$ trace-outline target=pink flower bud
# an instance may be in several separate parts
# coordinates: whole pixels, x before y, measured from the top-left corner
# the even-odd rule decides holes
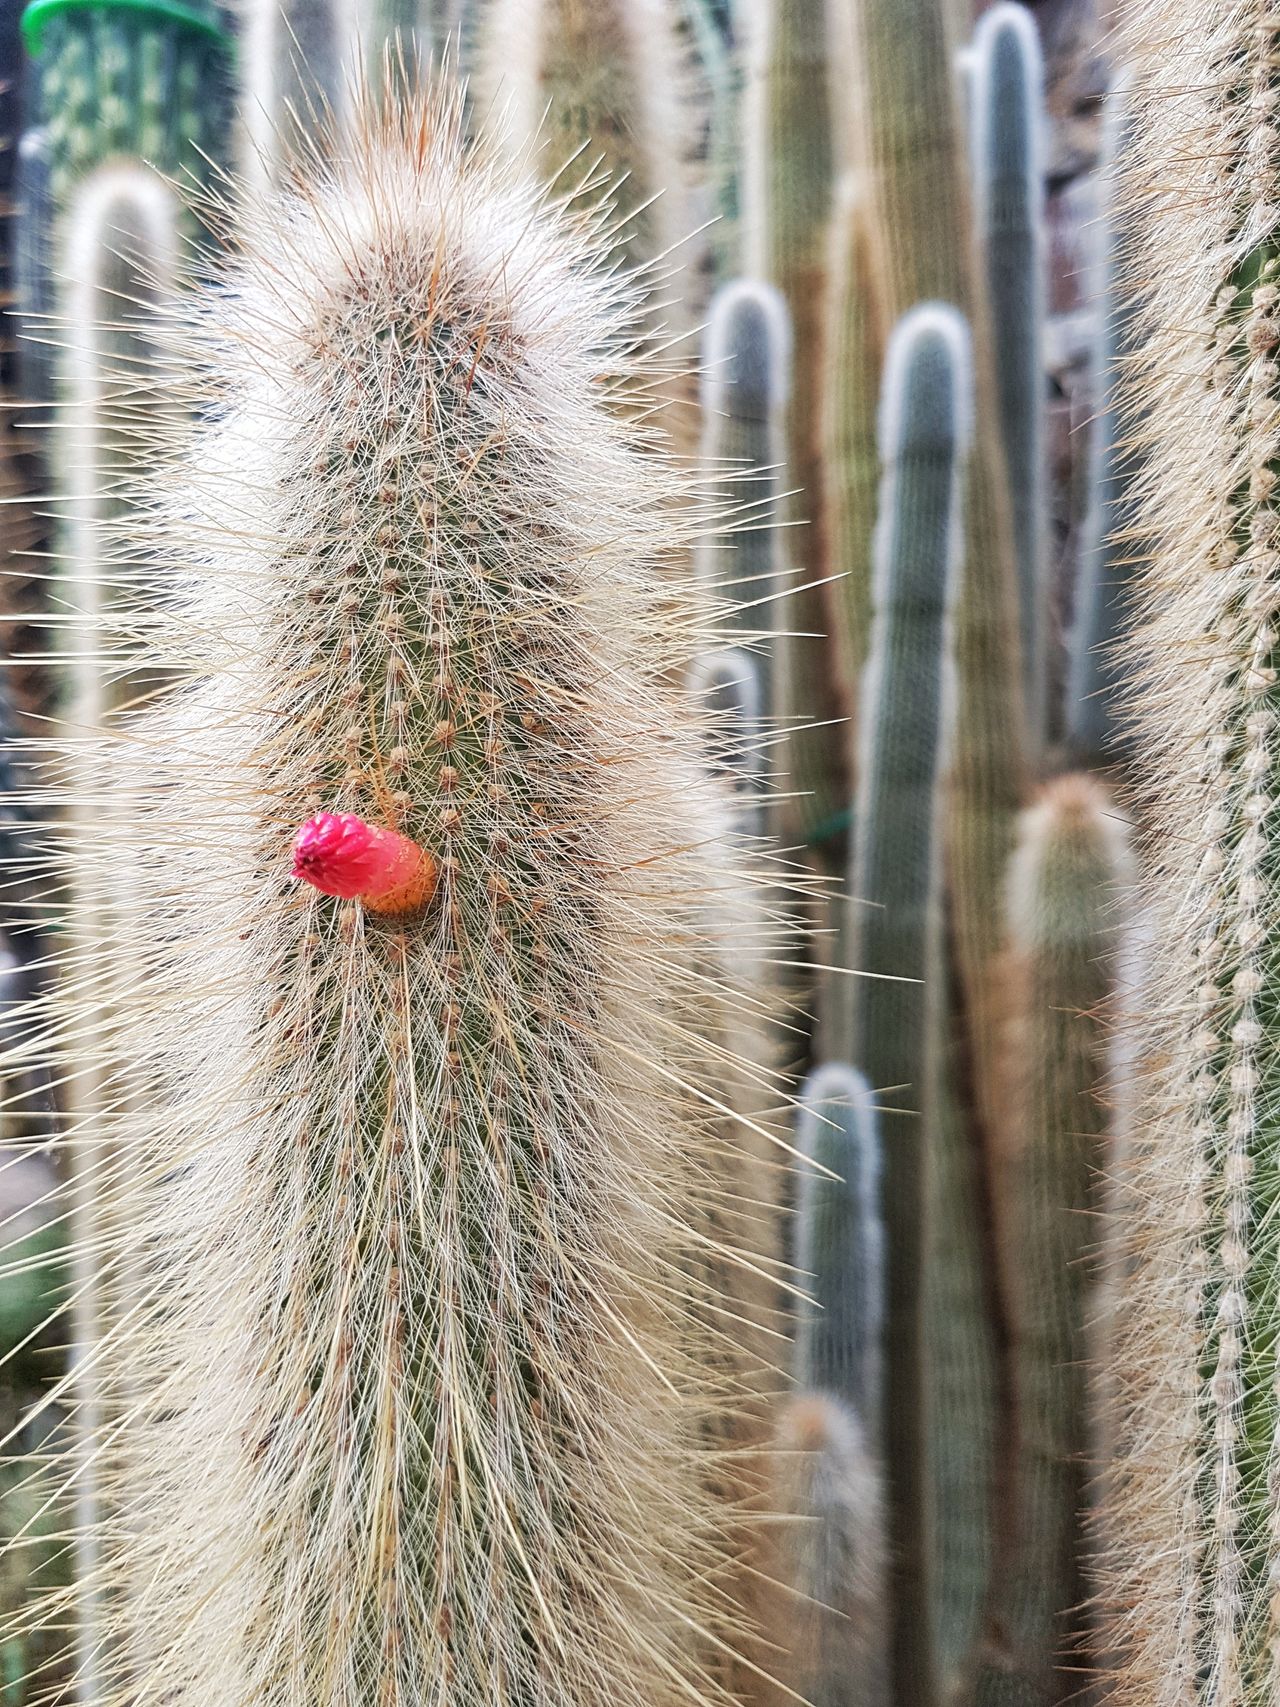
[[[436,885],[436,862],[417,843],[397,832],[371,825],[354,814],[321,812],[303,824],[294,841],[293,873],[327,895],[360,900],[375,912],[394,913],[417,911],[429,901]]]

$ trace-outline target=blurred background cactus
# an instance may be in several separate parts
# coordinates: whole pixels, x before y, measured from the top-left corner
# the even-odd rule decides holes
[[[1265,941],[1229,961],[1200,950],[1189,991],[1209,1018],[1176,1043],[1147,1014],[1138,1046],[1121,1033],[1146,936],[1132,921],[1133,861],[1146,865],[1147,908],[1184,944],[1226,891],[1264,915],[1266,597],[1244,580],[1263,539],[1275,463],[1268,416],[1273,352],[1270,25],[1227,1],[1135,0],[1118,35],[1103,0],[6,0],[0,119],[7,335],[0,339],[6,744],[0,826],[7,1273],[0,1277],[0,1700],[106,1706],[128,1697],[103,1611],[145,1662],[179,1652],[164,1609],[196,1581],[142,1587],[104,1503],[132,1484],[130,1417],[166,1427],[165,1359],[137,1353],[136,1294],[166,1272],[184,1310],[182,1258],[223,1248],[209,1229],[162,1248],[190,1155],[123,1191],[121,1135],[161,1093],[146,1052],[117,1070],[137,1017],[137,991],[166,968],[184,903],[162,871],[138,915],[138,889],[86,850],[125,843],[151,782],[115,759],[132,730],[189,786],[220,765],[212,699],[198,714],[176,686],[194,660],[157,645],[205,565],[147,521],[194,412],[210,444],[222,402],[173,357],[172,333],[231,312],[226,281],[265,228],[287,230],[274,313],[254,326],[264,372],[279,358],[311,255],[361,219],[385,241],[311,316],[330,351],[373,275],[400,267],[406,298],[437,312],[459,251],[404,256],[401,209],[341,177],[369,154],[370,109],[420,102],[444,66],[476,172],[469,230],[504,232],[521,189],[528,228],[467,275],[486,302],[455,397],[456,348],[440,352],[440,395],[487,408],[494,364],[529,359],[527,325],[582,307],[576,269],[616,296],[632,293],[632,325],[590,345],[600,432],[627,442],[683,519],[662,551],[642,648],[659,665],[671,728],[619,744],[650,807],[674,747],[685,765],[684,838],[670,831],[702,895],[664,898],[651,965],[682,920],[686,995],[666,994],[659,1057],[682,1090],[671,1173],[635,1182],[629,1213],[685,1228],[667,1254],[648,1330],[671,1371],[669,1415],[651,1396],[636,1412],[639,1482],[577,1588],[551,1580],[571,1653],[535,1636],[504,1573],[520,1550],[542,1557],[512,1441],[546,1445],[551,1529],[569,1522],[582,1397],[567,1366],[553,1419],[521,1363],[521,1431],[469,1441],[428,1406],[410,1448],[422,1512],[454,1491],[493,1519],[461,1533],[473,1559],[501,1554],[486,1618],[505,1630],[506,1683],[466,1648],[480,1601],[441,1601],[413,1671],[391,1657],[401,1630],[349,1648],[371,1699],[462,1701],[483,1674],[494,1705],[653,1703],[678,1683],[718,1707],[1047,1707],[1105,1697],[1104,1670],[1121,1666],[1122,1700],[1184,1700],[1154,1680],[1167,1647],[1187,1701],[1209,1638],[1169,1633],[1169,1607],[1213,1629],[1222,1707],[1278,1707],[1266,1672],[1268,1333],[1227,1315],[1273,1291],[1265,1138],[1240,1138],[1249,1099],[1237,1084],[1264,1072]],[[527,670],[517,595],[552,600],[556,542],[567,525],[594,539],[592,575],[626,543],[588,520],[616,502],[551,470],[591,462],[537,405],[536,385],[447,468],[414,524],[423,563],[474,506],[514,436],[529,453],[521,489],[481,511],[493,678],[475,729],[538,680],[520,741],[582,685],[559,653],[553,693],[545,650],[608,616],[569,599]],[[1204,1056],[1197,1084],[1160,1089],[1160,1116],[1188,1135],[1204,1107],[1222,1141],[1185,1149],[1160,1192],[1134,1096],[1120,1097],[1121,1057]],[[655,1611],[653,1562],[682,1526],[648,1480],[661,1440],[697,1439],[689,1508],[704,1514],[693,1599]],[[338,479],[352,536],[393,550],[367,455],[401,457],[409,426],[388,411],[297,478]],[[1141,1430],[1173,1424],[1174,1390],[1220,1417],[1179,1448],[1182,1482],[1156,1489]],[[342,1707],[334,1637],[320,1662],[278,1627],[268,1645],[295,1696]],[[288,1440],[314,1440],[314,1400],[334,1371],[299,1354],[297,1411],[258,1429],[270,1472]],[[533,1253],[565,1252],[566,1224],[540,1199],[511,1255],[535,1265],[529,1310],[565,1305]],[[451,883],[443,829],[420,818],[438,775],[461,769],[437,752],[412,784],[379,776]],[[635,1662],[582,1653],[583,1609],[601,1572],[632,1603],[610,1602]],[[1151,1303],[1181,1360],[1152,1399],[1134,1372],[1140,1312]],[[240,550],[307,551],[296,512],[240,508]],[[476,1332],[516,1332],[508,1284],[467,1269]],[[547,222],[580,235],[557,305],[540,294]],[[591,1005],[618,1047],[662,979]],[[1180,913],[1163,891],[1189,883],[1202,804],[1220,862]],[[321,1545],[320,1492],[291,1504],[279,1555]],[[545,541],[543,576],[514,572],[504,541],[517,511]],[[394,1430],[371,1354],[361,1435],[373,1460]],[[1213,262],[1158,190],[1225,221]],[[333,356],[332,400],[403,336]],[[1159,1242],[1138,1209],[1182,1191],[1189,1225]],[[333,1228],[351,1206],[335,1175],[313,1169],[311,1206]],[[1189,40],[1200,87],[1231,105],[1223,122],[1198,107],[1171,42]],[[223,1656],[199,1685],[216,1707],[239,1707]],[[529,847],[571,834],[544,798],[510,798],[530,814],[551,812]],[[635,1331],[616,1274],[597,1297],[623,1337]],[[616,618],[646,572],[591,585]],[[351,638],[346,664],[371,669],[380,618]],[[292,675],[279,714],[292,727],[316,698]],[[413,646],[448,628],[438,602],[416,612]],[[432,118],[419,121],[418,167],[441,172]],[[1166,233],[1191,284],[1172,284],[1153,244]],[[191,1520],[191,1560],[217,1523],[206,1501]],[[366,736],[355,710],[331,740],[354,752]],[[1148,473],[1171,446],[1179,500]],[[426,1205],[441,1184],[429,1168],[405,1188]],[[1196,1292],[1200,1330],[1168,1300]],[[465,658],[432,663],[448,693]],[[699,1626],[685,1650],[663,1619]],[[193,1053],[213,1021],[188,1014]]]

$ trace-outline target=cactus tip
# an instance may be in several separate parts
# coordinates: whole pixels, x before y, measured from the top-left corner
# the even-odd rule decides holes
[[[430,900],[436,881],[436,862],[418,844],[396,832],[369,824],[353,813],[318,812],[299,829],[293,844],[293,874],[324,893],[346,899],[358,899],[377,912],[405,912],[418,910]]]

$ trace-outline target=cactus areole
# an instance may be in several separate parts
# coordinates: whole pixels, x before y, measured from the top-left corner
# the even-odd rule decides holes
[[[221,23],[215,9],[198,4],[188,5],[178,0],[33,0],[22,13],[21,28],[25,48],[32,58],[38,58],[42,51],[45,27],[52,18],[69,11],[108,13],[130,12],[139,13],[159,22],[174,24],[211,37],[230,49],[233,40]]]

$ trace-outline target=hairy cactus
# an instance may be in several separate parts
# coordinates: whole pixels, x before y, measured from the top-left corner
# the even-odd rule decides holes
[[[982,252],[992,325],[1000,428],[1011,504],[1019,599],[1021,652],[1027,729],[1033,747],[1048,735],[1050,586],[1048,561],[1045,420],[1047,385],[1043,336],[1048,286],[1045,255],[1043,66],[1037,27],[1024,5],[1003,0],[983,14],[974,37],[972,55],[972,161],[976,228]]]
[[[848,684],[840,682],[828,658],[829,590],[819,585],[825,572],[821,557],[824,472],[821,451],[820,405],[824,359],[823,323],[828,261],[827,233],[834,170],[832,104],[828,83],[827,0],[766,0],[754,11],[746,105],[747,184],[744,241],[749,271],[774,283],[787,303],[793,330],[793,376],[787,431],[788,528],[783,542],[793,574],[774,651],[777,674],[774,704],[785,719],[779,762],[789,786],[779,805],[781,834],[789,844],[803,843],[820,831],[819,855],[832,851],[825,832],[833,813],[847,803],[846,767],[841,721],[848,712]]]
[[[1143,448],[1148,464],[1137,523],[1151,555],[1136,577],[1146,625],[1124,657],[1133,677],[1136,776],[1150,833],[1145,891],[1153,924],[1144,1042],[1150,1068],[1128,1186],[1124,1254],[1128,1263],[1117,1348],[1124,1428],[1108,1526],[1118,1671],[1107,1696],[1117,1707],[1273,1703],[1278,1689],[1280,1538],[1274,1451],[1280,1348],[1275,1332],[1280,1255],[1276,928],[1277,610],[1280,606],[1280,511],[1275,473],[1280,422],[1280,226],[1277,213],[1276,59],[1280,30],[1270,10],[1229,1],[1140,0],[1126,22],[1136,132],[1127,177],[1141,208],[1131,275],[1143,292],[1133,382],[1144,402]]]
[[[253,1707],[269,1698],[365,1707],[372,1678],[385,1707],[527,1701],[632,1707],[730,1699],[709,1677],[708,1643],[746,1640],[731,1594],[733,1513],[715,1499],[704,1442],[745,1405],[741,1320],[697,1275],[750,1265],[735,1230],[752,1210],[722,1183],[735,1146],[766,1142],[729,1117],[753,1082],[728,1054],[745,850],[724,854],[728,803],[703,762],[700,725],[667,687],[698,624],[656,566],[688,544],[683,480],[603,404],[598,383],[636,339],[634,287],[604,268],[609,220],[562,213],[488,152],[464,153],[456,96],[421,105],[372,102],[333,163],[245,206],[240,257],[199,315],[189,356],[198,418],[142,543],[175,565],[175,598],[117,618],[182,685],[86,754],[122,775],[130,819],[68,849],[82,889],[126,883],[138,918],[159,927],[103,1069],[114,1090],[132,1212],[112,1272],[133,1271],[130,1320],[103,1352],[106,1390],[131,1400],[117,1496],[128,1518],[100,1532],[104,1582],[127,1585],[117,1635],[167,1701]],[[301,869],[334,888],[333,862],[360,865],[344,901],[290,875],[295,832],[322,810],[362,820],[366,835],[300,838]],[[396,913],[367,903],[404,844],[431,875]],[[89,974],[65,989],[71,1051],[97,992]],[[105,1699],[123,1691],[127,1661],[108,1645]]]
[[[716,221],[709,233],[714,278],[729,280],[742,271],[744,261],[740,215],[742,138],[741,109],[743,62],[737,38],[740,32],[723,0],[683,0],[682,11],[694,55],[699,92],[706,114],[703,146],[709,177],[709,214]]]
[[[686,184],[691,154],[686,103],[682,100],[683,55],[676,27],[675,0],[490,0],[479,21],[473,79],[473,101],[479,115],[505,111],[512,143],[518,151],[534,150],[543,172],[562,192],[608,180],[618,216],[617,237],[623,256],[634,265],[659,264],[659,275],[686,257],[679,250],[692,236]],[[677,330],[686,319],[669,307],[663,317]]]
[[[941,905],[940,788],[952,711],[949,615],[960,565],[962,487],[971,411],[967,330],[951,308],[926,304],[905,317],[891,337],[879,434],[884,469],[877,529],[871,664],[864,681],[850,882],[853,945],[848,1054],[870,1081],[882,1110],[887,1291],[885,1398],[889,1538],[893,1563],[894,1675],[904,1699],[926,1703],[934,1698],[931,1618],[931,1495],[922,1328],[926,1243],[923,1230],[928,1145],[932,1141],[946,1024]]]
[[[790,330],[785,302],[771,287],[742,279],[722,288],[713,301],[703,349],[701,460],[730,525],[699,542],[698,569],[705,586],[738,630],[762,643],[757,654],[763,678],[762,708],[774,713],[771,673],[763,641],[778,624],[777,612],[784,592],[779,526],[785,455],[782,430],[790,379]]]
[[[789,1518],[786,1569],[796,1600],[788,1612],[786,1635],[793,1683],[811,1707],[883,1707],[888,1700],[884,1640],[889,1611],[886,1599],[886,1558],[881,1477],[865,1431],[854,1410],[822,1394],[805,1394],[792,1401],[782,1419],[778,1437],[779,1507]]]
[[[1124,279],[1124,249],[1130,217],[1122,205],[1120,176],[1131,138],[1128,78],[1122,75],[1108,89],[1104,113],[1101,177],[1109,205],[1098,240],[1102,253],[1097,271],[1103,326],[1097,378],[1099,404],[1090,447],[1090,495],[1070,639],[1066,715],[1067,735],[1080,754],[1097,757],[1114,756],[1121,734],[1117,647],[1127,627],[1129,570],[1140,548],[1128,534],[1135,502],[1136,450],[1122,397],[1125,362],[1136,322],[1132,283]]]
[[[214,165],[221,159],[229,116],[228,40],[214,0],[94,0],[69,8],[57,0],[32,0],[23,17],[24,36],[38,69],[38,118],[46,133],[49,152],[49,191],[55,210],[65,209],[79,180],[101,162],[133,157],[193,187],[209,185]]]
[[[1111,1170],[1109,1094],[1114,1090],[1116,994],[1124,916],[1122,887],[1129,879],[1125,828],[1105,791],[1088,776],[1072,775],[1053,781],[1024,815],[1009,877],[1010,1116],[997,1175],[1001,1185],[1001,1230],[1012,1283],[1018,1453],[1005,1468],[1009,1546],[993,1581],[988,1656],[973,1697],[980,1704],[1068,1702],[1078,1694],[1080,1669],[1088,1664],[1084,1519],[1092,1467],[1087,1385],[1098,1299],[1093,1265],[1103,1182]]]
[[[884,1318],[884,1233],[880,1207],[881,1159],[874,1098],[863,1075],[834,1062],[812,1072],[801,1090],[796,1149],[812,1166],[801,1174],[798,1191],[795,1264],[808,1298],[801,1307],[797,1351],[797,1379],[803,1389],[837,1396],[854,1410],[874,1440],[882,1422],[882,1338]]]

